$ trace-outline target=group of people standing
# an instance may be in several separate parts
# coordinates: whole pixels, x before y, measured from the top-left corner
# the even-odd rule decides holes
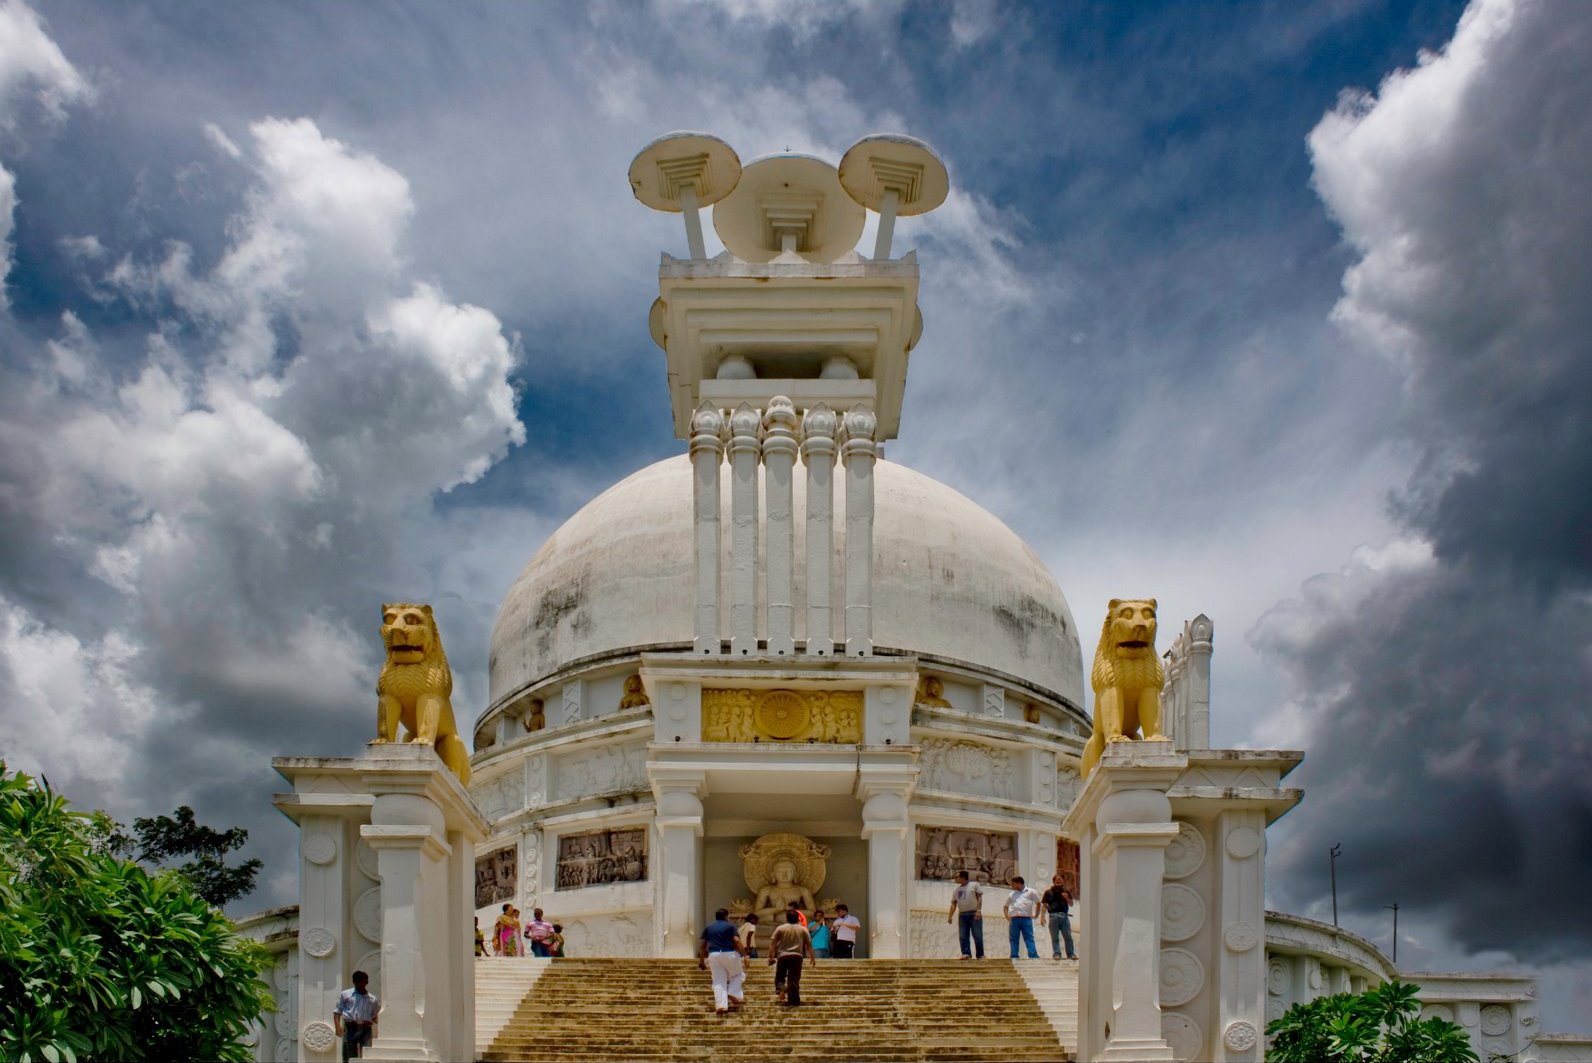
[[[837,905],[832,918],[819,908],[809,919],[796,902],[788,904],[782,922],[770,933],[768,964],[775,967],[775,992],[778,1003],[790,1007],[801,1006],[800,983],[804,960],[813,967],[819,958],[853,959],[861,923],[844,904]],[[729,920],[729,910],[721,907],[702,932],[698,967],[711,973],[716,1014],[722,1016],[744,1005],[744,980],[750,972],[750,961],[760,958],[757,943],[758,915],[747,914],[739,927]]]
[[[533,908],[533,919],[522,925],[520,911],[510,903],[504,903],[493,928],[489,954],[488,943],[477,918],[475,929],[475,955],[518,956],[526,955],[547,958],[564,956],[563,926],[546,921],[541,908]]]
[[[1026,886],[1024,878],[1015,875],[1010,879],[1011,891],[1002,904],[1002,914],[1008,921],[1010,959],[1019,959],[1019,943],[1025,944],[1028,958],[1039,959],[1033,930],[1036,915],[1042,925],[1048,925],[1054,960],[1063,959],[1062,945],[1064,941],[1066,960],[1077,960],[1070,925],[1070,913],[1074,900],[1063,884],[1062,875],[1056,874],[1051,887],[1041,894]],[[956,874],[957,885],[953,890],[947,922],[957,922],[961,958],[985,958],[982,917],[983,885],[970,879],[966,870]]]

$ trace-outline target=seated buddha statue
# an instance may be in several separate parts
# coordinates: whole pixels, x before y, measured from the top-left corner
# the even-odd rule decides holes
[[[776,861],[770,869],[770,880],[759,892],[753,904],[763,925],[772,927],[783,924],[785,912],[790,902],[795,901],[804,913],[815,909],[816,904],[811,892],[796,880],[797,866],[790,860],[781,859]]]

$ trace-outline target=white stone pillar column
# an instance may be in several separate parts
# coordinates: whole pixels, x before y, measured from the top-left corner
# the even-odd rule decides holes
[[[869,656],[873,648],[871,617],[874,503],[874,468],[877,450],[874,439],[877,421],[872,411],[858,405],[847,413],[844,420],[845,437],[842,453],[846,473],[845,606],[846,656]]]
[[[742,403],[731,415],[729,453],[731,476],[731,541],[730,602],[731,654],[744,655],[757,653],[756,572],[758,549],[758,512],[757,485],[760,450],[760,416],[748,403]]]
[[[700,877],[702,862],[703,806],[699,793],[700,777],[655,778],[653,784],[658,810],[656,820],[658,835],[657,877],[659,925],[661,932],[661,956],[689,957],[697,954],[698,934],[703,923],[701,916],[702,896]]]
[[[862,802],[862,838],[868,843],[868,912],[861,916],[868,939],[868,958],[904,958],[909,953],[910,933],[908,890],[912,852],[912,828],[908,813],[908,800],[914,787],[918,770],[909,751],[864,751],[860,756],[856,795]]]
[[[719,613],[720,573],[720,476],[724,450],[725,419],[719,410],[705,401],[693,416],[689,452],[693,470],[693,488],[695,547],[695,615],[694,648],[697,653],[718,654],[721,650],[721,629]]]
[[[798,418],[791,400],[783,395],[772,398],[763,416],[763,452],[768,529],[766,581],[767,621],[767,652],[772,655],[793,655],[795,651],[794,630],[794,583],[793,471],[798,449],[797,434]]]
[[[1160,1002],[1162,889],[1166,848],[1179,834],[1167,792],[1187,765],[1187,758],[1175,753],[1169,741],[1110,743],[1065,822],[1064,832],[1084,840],[1082,851],[1086,933],[1080,973],[1079,1059],[1146,1062],[1173,1059],[1172,1049],[1162,1035]]]
[[[833,471],[836,453],[835,439],[837,418],[827,405],[820,403],[807,410],[803,420],[802,458],[807,470],[805,543],[806,551],[806,653],[826,656],[833,653],[834,645],[831,605],[831,565],[833,553]]]
[[[1188,738],[1180,744],[1187,749],[1204,749],[1210,747],[1210,669],[1213,646],[1214,624],[1207,615],[1199,614],[1189,625],[1187,648],[1187,660],[1184,667],[1184,679],[1186,703],[1185,716],[1188,726]]]
[[[359,951],[351,937],[354,932],[350,907],[354,892],[353,873],[354,847],[357,843],[358,819],[350,824],[335,814],[339,809],[327,808],[320,813],[297,816],[300,828],[299,979],[298,1036],[301,1058],[311,1063],[338,1059],[339,1045],[326,1039],[324,1027],[331,1023],[331,1013]],[[368,816],[368,808],[356,810]],[[305,1036],[312,1024],[316,1030]]]
[[[1254,1063],[1262,1058],[1267,968],[1264,956],[1264,886],[1265,806],[1231,808],[1218,814],[1215,833],[1216,886],[1212,900],[1220,913],[1221,943],[1214,950],[1217,1028],[1210,1033],[1212,1059],[1224,1063]]]

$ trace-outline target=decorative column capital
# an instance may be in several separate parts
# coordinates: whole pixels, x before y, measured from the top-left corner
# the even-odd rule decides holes
[[[1185,630],[1187,653],[1208,657],[1212,655],[1213,649],[1214,624],[1208,616],[1202,613],[1187,623]]]
[[[842,448],[843,456],[848,460],[855,456],[872,457],[876,455],[876,444],[874,439],[877,428],[877,418],[872,411],[862,406],[855,406],[845,414],[843,422],[844,443]]]
[[[755,457],[760,450],[761,418],[757,410],[748,403],[742,402],[731,414],[729,420],[730,433],[729,444],[729,452],[733,459],[735,455],[748,452]]]
[[[801,452],[804,460],[810,465],[816,460],[832,461],[836,451],[835,438],[839,424],[839,418],[825,403],[819,402],[807,410],[803,416]]]
[[[694,458],[699,452],[707,451],[719,456],[723,453],[725,432],[727,427],[727,420],[722,411],[705,401],[698,408],[692,418],[689,452]]]
[[[789,452],[793,460],[798,448],[797,435],[799,428],[799,419],[791,400],[784,396],[774,396],[762,416],[763,446],[765,456]]]

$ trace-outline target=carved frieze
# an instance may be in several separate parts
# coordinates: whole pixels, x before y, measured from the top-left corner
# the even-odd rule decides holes
[[[645,769],[646,752],[643,744],[609,745],[563,756],[558,759],[555,774],[556,781],[554,800],[568,800],[588,796],[649,789]]]
[[[471,788],[471,795],[487,820],[495,820],[518,811],[524,808],[524,785],[523,772],[515,769]]]
[[[784,742],[861,743],[864,694],[860,691],[776,690],[754,690],[706,688],[702,692],[703,740],[709,742],[746,742],[761,741]]]
[[[477,856],[475,864],[475,908],[481,908],[513,900],[517,886],[517,847],[510,846]]]
[[[1005,750],[970,741],[929,738],[923,741],[921,748],[922,786],[928,789],[954,792],[1007,800],[1015,799],[1013,755]]]
[[[624,915],[602,916],[571,920],[565,924],[565,954],[582,957],[650,957],[654,955],[652,939],[652,920],[649,912]]]
[[[566,890],[613,883],[641,881],[647,879],[647,829],[640,827],[609,831],[600,831],[564,836],[559,839],[556,890]]]
[[[961,871],[967,871],[971,879],[982,882],[1004,884],[1016,870],[1017,839],[1015,833],[980,831],[922,825],[917,826],[916,876],[921,880],[950,881]]]

